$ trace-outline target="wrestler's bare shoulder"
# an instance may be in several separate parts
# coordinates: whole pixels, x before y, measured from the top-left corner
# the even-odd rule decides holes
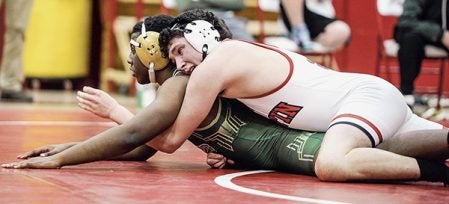
[[[189,79],[189,76],[187,75],[181,75],[177,76],[174,76],[169,78],[160,86],[159,90],[173,92],[180,92],[184,93],[186,87]]]
[[[248,67],[252,66],[254,62],[260,62],[266,60],[267,53],[260,53],[263,52],[267,52],[266,49],[250,43],[236,40],[229,40],[227,41],[222,41],[208,56],[205,60],[206,64],[216,67],[220,67],[224,66],[231,67]]]
[[[258,46],[256,46],[250,43],[242,41],[236,40],[228,40],[220,42],[220,45],[215,48],[221,53],[230,53],[234,55],[238,55],[241,54],[241,51],[252,50],[254,51],[254,48]],[[236,52],[236,50],[239,50],[239,52]]]

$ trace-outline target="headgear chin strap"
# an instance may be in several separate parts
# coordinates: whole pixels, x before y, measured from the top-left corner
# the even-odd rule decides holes
[[[219,32],[215,29],[213,25],[207,21],[203,20],[196,20],[187,24],[184,30],[184,36],[188,42],[192,45],[194,49],[203,54],[203,59],[218,45],[220,40],[220,36]]]
[[[149,77],[151,83],[156,83],[156,80],[154,72],[164,69],[168,63],[168,59],[163,57],[160,50],[158,38],[159,38],[159,33],[151,31],[147,32],[144,23],[142,23],[142,33],[138,36],[136,40],[131,39],[129,43],[135,46],[137,56],[142,63],[145,67],[149,68]]]

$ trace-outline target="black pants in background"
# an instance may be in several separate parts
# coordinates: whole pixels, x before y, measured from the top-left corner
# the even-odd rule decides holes
[[[398,53],[398,57],[400,69],[400,88],[401,92],[405,95],[414,94],[414,83],[419,74],[420,73],[423,59],[425,56],[424,49],[425,45],[430,44],[445,49],[447,53],[449,51],[441,42],[433,43],[427,40],[418,33],[414,32],[401,32],[396,30],[395,34],[395,38],[398,43],[400,47]]]

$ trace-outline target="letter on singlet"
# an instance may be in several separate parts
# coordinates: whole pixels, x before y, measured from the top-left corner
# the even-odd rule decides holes
[[[299,106],[291,105],[287,103],[283,102],[281,102],[275,106],[270,112],[268,116],[268,118],[277,122],[281,124],[287,125],[290,124],[293,119],[297,114],[303,107]]]

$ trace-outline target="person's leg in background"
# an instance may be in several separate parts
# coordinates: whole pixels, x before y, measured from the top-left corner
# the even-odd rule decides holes
[[[342,49],[349,44],[350,39],[351,35],[351,30],[348,24],[341,20],[335,18],[331,18],[320,15],[315,13],[311,11],[305,5],[304,12],[305,16],[304,17],[305,21],[309,28],[311,37],[315,43],[316,50],[328,51],[334,53]],[[333,55],[328,65],[331,68],[335,70],[339,70],[337,62]]]
[[[305,5],[304,12],[304,19],[310,31],[310,35],[313,41],[325,46],[326,49],[334,52],[343,48],[349,42],[351,34],[351,30],[348,24],[343,21],[339,20],[335,18],[330,18],[311,12]]]
[[[425,39],[421,35],[417,33],[411,32],[404,33],[398,39],[399,46],[398,57],[400,69],[400,89],[405,98],[408,105],[412,107],[415,103],[414,92],[414,83],[420,72],[422,63],[424,56]]]
[[[1,96],[0,101],[25,102],[32,102],[33,98],[25,94],[23,90],[23,84],[24,78],[22,62],[23,50],[24,48],[25,32],[32,4],[32,0],[5,0],[4,2],[0,0],[0,3],[5,3],[5,30],[4,37],[3,56],[1,61],[0,76],[0,86]]]
[[[351,30],[348,24],[343,21],[336,19],[334,15],[328,13],[328,15],[315,13],[307,6],[306,2],[302,2],[298,9],[304,9],[301,12],[301,17],[307,28],[308,39],[313,41],[309,44],[313,47],[309,51],[321,53],[333,53],[345,47],[350,42]],[[283,1],[280,5],[280,14],[286,28],[290,32],[290,36],[294,36],[293,31],[294,25],[291,20],[293,14],[288,15],[289,9],[294,6],[289,4],[284,5],[284,3],[288,3],[293,1]],[[324,65],[335,70],[339,70],[335,57],[331,55],[331,59],[326,59]],[[316,62],[323,62],[323,56],[309,55],[307,57]],[[297,7],[298,2],[296,2]]]

